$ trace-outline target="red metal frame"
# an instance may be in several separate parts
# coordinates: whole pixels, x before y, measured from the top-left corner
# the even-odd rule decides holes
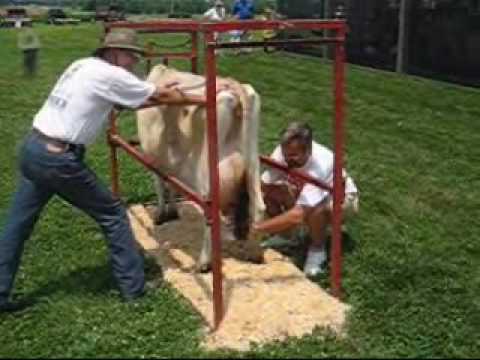
[[[220,233],[219,178],[218,155],[217,118],[216,93],[216,81],[215,48],[210,44],[214,43],[214,33],[210,31],[205,33],[205,41],[208,45],[205,50],[206,71],[207,111],[208,154],[209,166],[210,194],[211,204],[208,216],[212,223],[211,229],[212,249],[212,270],[213,282],[214,318],[215,328],[218,327],[224,315],[223,297],[221,243]]]
[[[219,183],[216,96],[216,78],[217,74],[215,49],[225,47],[234,48],[294,43],[331,43],[335,44],[334,75],[334,106],[335,110],[334,123],[334,165],[333,188],[303,173],[289,169],[267,157],[260,155],[260,160],[265,164],[279,169],[329,191],[333,194],[333,202],[331,260],[331,288],[334,296],[341,297],[341,275],[342,253],[341,237],[342,205],[344,194],[344,182],[342,177],[344,138],[345,44],[346,25],[343,20],[287,20],[260,21],[254,20],[211,23],[190,20],[182,21],[167,20],[136,23],[126,22],[106,23],[105,28],[106,33],[115,27],[132,28],[141,33],[190,33],[192,45],[190,52],[172,53],[163,53],[147,52],[147,66],[149,71],[152,57],[162,56],[167,63],[169,58],[186,59],[191,60],[192,72],[198,72],[198,33],[204,33],[205,59],[205,73],[207,88],[206,100],[210,185],[211,193],[209,199],[203,199],[176,178],[159,172],[155,166],[154,160],[134,148],[132,144],[118,136],[114,115],[112,115],[108,138],[111,149],[112,171],[112,189],[115,194],[119,193],[117,148],[122,147],[129,154],[165,180],[171,183],[181,192],[204,209],[207,221],[211,228],[212,251],[213,295],[214,325],[216,330],[224,316],[222,281],[222,264],[220,234]],[[268,29],[327,30],[335,31],[335,36],[312,39],[229,43],[217,43],[214,38],[214,33],[235,30],[265,30]]]

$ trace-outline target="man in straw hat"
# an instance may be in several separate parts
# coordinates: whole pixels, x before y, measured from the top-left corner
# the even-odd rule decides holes
[[[0,240],[0,312],[11,312],[21,310],[25,304],[9,301],[10,295],[23,250],[24,243],[30,236],[44,206],[55,195],[86,213],[99,224],[108,242],[113,273],[124,301],[131,301],[143,295],[145,291],[144,268],[143,258],[136,247],[134,238],[124,205],[98,180],[96,174],[84,163],[85,147],[92,143],[107,122],[108,116],[115,105],[130,108],[136,108],[145,103],[174,103],[188,98],[177,91],[157,87],[153,84],[140,80],[130,72],[144,51],[137,45],[135,32],[129,29],[116,29],[107,34],[102,44],[92,56],[75,61],[64,71],[43,105],[34,118],[33,126],[20,151],[20,170],[18,187],[13,199]]]

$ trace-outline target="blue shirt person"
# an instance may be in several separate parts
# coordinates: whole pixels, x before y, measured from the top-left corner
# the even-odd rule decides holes
[[[254,13],[254,8],[253,4],[251,0],[236,0],[234,4],[233,11],[233,15],[239,19],[240,20],[242,20],[253,19]]]

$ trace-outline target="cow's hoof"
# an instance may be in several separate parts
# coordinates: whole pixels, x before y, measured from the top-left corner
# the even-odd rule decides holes
[[[169,210],[165,212],[158,212],[155,216],[155,224],[157,225],[161,225],[167,222],[179,219],[179,215],[177,210],[175,209],[173,210]]]
[[[264,254],[263,253],[261,254],[249,255],[247,258],[247,260],[255,264],[264,264],[265,262]]]
[[[197,267],[197,272],[202,273],[207,273],[211,271],[211,264],[199,264]]]
[[[260,246],[259,242],[250,240],[245,243],[245,254],[246,260],[256,264],[261,264],[265,262],[264,255],[264,249]]]

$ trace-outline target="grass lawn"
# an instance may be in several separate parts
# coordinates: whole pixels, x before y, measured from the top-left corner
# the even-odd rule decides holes
[[[231,357],[480,357],[480,212],[480,92],[476,90],[350,66],[348,72],[347,167],[361,191],[361,214],[348,224],[350,245],[345,254],[344,273],[345,301],[352,305],[347,336],[340,341],[319,330],[311,336],[256,348],[246,354],[228,351],[206,352],[199,347],[203,335],[200,316],[170,286],[157,290],[134,306],[121,303],[109,270],[107,249],[102,235],[94,222],[78,211],[56,199],[48,205],[26,248],[14,291],[15,298],[28,297],[37,303],[21,316],[0,316],[0,357]],[[21,55],[16,47],[16,29],[0,30],[0,228],[4,224],[6,213],[16,182],[17,149],[31,125],[32,119],[59,75],[70,62],[89,53],[98,43],[100,28],[95,25],[80,25],[75,28],[36,26],[42,42],[39,75],[34,79],[22,78]],[[331,113],[332,109],[331,66],[316,59],[258,53],[241,57],[225,56],[220,59],[221,72],[253,85],[262,96],[262,112],[260,144],[263,154],[272,151],[279,130],[292,118],[304,118],[311,121],[318,141],[331,145]],[[151,176],[122,153],[121,162],[121,185],[126,202],[153,200]],[[88,162],[105,181],[109,181],[109,151],[101,137],[88,153]],[[131,114],[123,118],[122,131],[133,134],[135,125]],[[327,286],[327,278],[317,280]]]

